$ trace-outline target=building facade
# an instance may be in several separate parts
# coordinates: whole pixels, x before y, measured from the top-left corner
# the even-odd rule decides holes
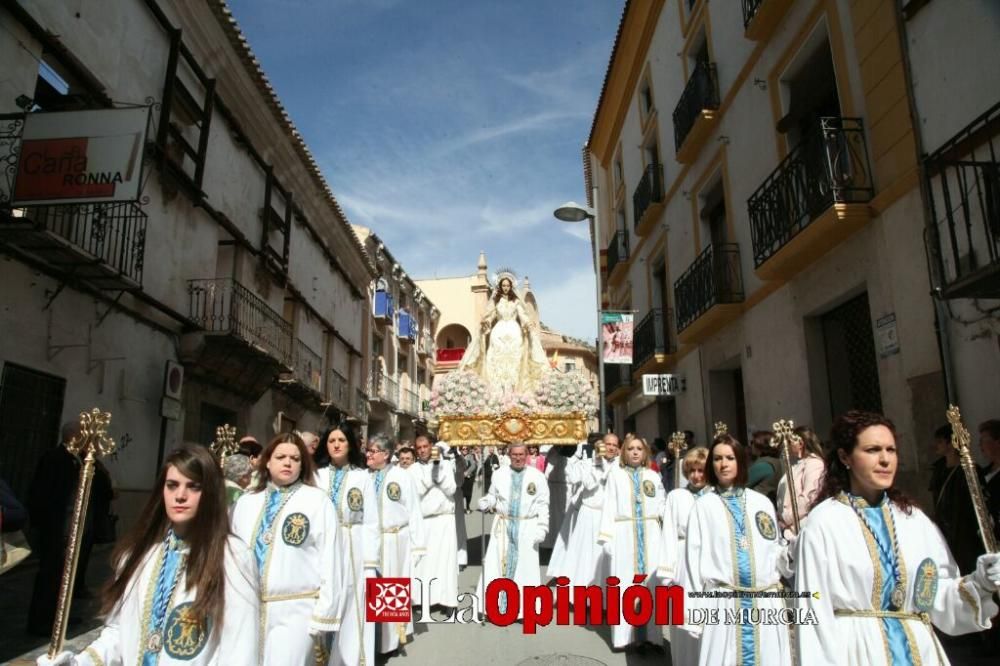
[[[416,435],[427,432],[430,394],[435,370],[435,336],[440,312],[434,303],[408,275],[379,237],[366,227],[355,225],[354,231],[376,264],[378,275],[369,288],[371,311],[370,332],[371,361],[368,382],[369,409],[367,433],[391,435],[402,440],[412,440]]]
[[[370,317],[368,291],[375,269],[223,2],[119,1],[97,13],[55,0],[4,3],[0,11],[0,57],[5,75],[0,78],[0,164],[13,167],[0,176],[0,243],[3,255],[0,402],[0,473],[23,494],[43,451],[58,442],[59,424],[95,406],[113,414],[110,431],[119,450],[106,462],[122,496],[118,509],[127,525],[152,485],[162,456],[183,441],[211,444],[217,427],[226,422],[266,443],[278,431],[316,429],[345,417],[364,419]],[[114,109],[147,107],[149,130],[135,157],[142,163],[141,193],[134,201],[37,205],[19,200],[12,177],[19,150],[39,150],[20,134],[46,114],[77,109],[114,113]],[[60,123],[71,128],[77,116],[64,115]]]
[[[741,439],[783,417],[827,433],[835,415],[853,407],[886,412],[900,427],[901,483],[922,492],[932,431],[945,420],[947,366],[965,364],[968,386],[997,383],[996,319],[965,329],[966,339],[991,329],[945,363],[938,340],[925,243],[918,123],[913,120],[901,15],[895,2],[757,0],[743,3],[713,3],[702,0],[627,1],[585,152],[586,191],[596,194],[605,307],[636,311],[635,356],[632,367],[607,366],[605,381],[616,429],[653,437],[688,428],[704,443],[719,420]],[[909,2],[927,7],[913,18],[926,41],[915,64],[927,115],[942,114],[933,126],[940,142],[989,108],[998,86],[988,85],[971,63],[995,57],[996,11],[976,2],[956,2],[964,7],[949,19],[957,41],[977,44],[959,58],[971,62],[953,95],[940,85],[942,50],[930,13],[951,13],[952,3]],[[653,403],[641,396],[641,374],[670,371],[682,377],[684,390],[672,399]],[[997,402],[959,390],[972,424],[995,414]],[[977,40],[959,36],[974,24]],[[977,96],[964,96],[965,89],[977,86]]]

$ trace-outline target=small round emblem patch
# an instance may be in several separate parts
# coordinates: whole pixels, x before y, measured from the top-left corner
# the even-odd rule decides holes
[[[528,495],[533,496],[536,494],[536,488],[535,483],[531,482],[526,486],[526,491]]]
[[[651,498],[655,496],[655,486],[653,482],[649,480],[645,480],[642,484],[643,493],[647,496]]]
[[[361,490],[357,488],[353,488],[348,491],[347,498],[347,502],[348,508],[352,511],[361,511],[363,508],[363,494]]]
[[[389,499],[393,501],[399,501],[401,494],[401,490],[399,485],[395,482],[390,482],[386,488],[386,493]]]
[[[776,527],[774,522],[770,515],[764,511],[758,511],[755,515],[755,521],[759,532],[764,538],[772,541],[776,539],[777,533]]]
[[[168,617],[164,628],[164,650],[171,658],[179,660],[191,660],[201,652],[207,642],[210,624],[209,619],[201,623],[190,614],[191,601],[176,606]]]
[[[305,514],[297,512],[286,517],[282,526],[282,538],[286,544],[293,546],[299,546],[303,544],[307,538],[310,530],[309,520]]]

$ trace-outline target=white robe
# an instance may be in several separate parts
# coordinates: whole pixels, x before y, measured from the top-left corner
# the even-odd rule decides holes
[[[457,562],[460,567],[468,566],[468,537],[465,520],[465,505],[462,487],[464,480],[464,458],[463,462],[463,469],[459,468],[458,460],[463,456],[456,451],[454,459],[455,465],[455,472],[456,488],[453,494],[454,514],[457,543]]]
[[[604,585],[608,572],[609,560],[598,540],[605,497],[605,483],[609,472],[618,466],[617,458],[609,462],[602,459],[596,463],[589,459],[582,459],[571,466],[569,473],[576,488],[573,501],[578,507],[572,514],[572,525],[564,551],[555,568],[550,561],[548,576],[566,575],[570,580],[570,585]],[[557,540],[557,550],[561,545]]]
[[[261,636],[261,664],[299,664],[314,666],[313,641],[308,631],[334,632],[339,630],[347,598],[345,589],[350,576],[344,559],[337,555],[344,550],[341,532],[331,501],[318,488],[297,482],[296,487],[286,491],[292,493],[276,514],[271,528],[273,536],[261,571],[259,629]],[[232,528],[235,534],[245,541],[248,552],[253,557],[255,540],[263,518],[269,493],[277,492],[270,483],[266,490],[245,494],[237,502],[233,511]]]
[[[365,568],[377,570],[379,577],[413,578],[413,562],[425,554],[425,536],[419,501],[413,479],[408,471],[391,464],[386,468],[379,492],[375,492],[375,470],[369,470],[364,494],[365,518],[365,533],[363,544],[365,551]],[[378,653],[387,653],[403,645],[414,630],[412,619],[408,622],[384,622],[379,625]],[[372,514],[369,520],[369,506]]]
[[[419,499],[426,541],[426,555],[416,564],[414,577],[422,581],[422,585],[412,585],[412,599],[415,607],[423,603],[421,587],[429,589],[428,606],[438,604],[450,607],[457,607],[458,581],[457,540],[454,496],[456,485],[454,465],[448,460],[441,460],[438,464],[416,462],[407,469],[413,477]]]
[[[224,614],[222,632],[209,626],[209,636],[200,641],[201,631],[189,632],[180,613],[174,614],[179,605],[195,602],[197,590],[187,591],[184,571],[179,576],[164,619],[164,638],[158,659],[160,666],[221,666],[229,664],[254,664],[258,662],[258,577],[255,563],[245,544],[235,537],[229,536],[225,551]],[[75,659],[78,666],[97,666],[101,664],[141,664],[149,620],[144,607],[148,597],[151,602],[159,571],[158,562],[163,546],[157,546],[148,553],[137,570],[121,601],[109,615],[99,636]]]
[[[557,540],[561,533],[561,529],[564,519],[569,511],[572,492],[568,475],[568,468],[573,458],[562,455],[558,450],[553,450],[546,458],[545,476],[548,482],[550,498],[549,511],[549,524],[546,538],[541,545],[542,548],[554,548]]]
[[[778,540],[778,530],[773,506],[767,497],[748,488],[745,492],[745,522],[750,551],[742,551],[736,540],[733,518],[719,494],[711,491],[696,500],[687,526],[685,576],[687,596],[685,606],[690,618],[690,609],[714,610],[723,615],[726,609],[738,610],[742,608],[773,609],[785,608],[783,600],[777,597],[711,598],[692,598],[691,592],[725,591],[735,586],[756,590],[775,589],[779,581],[778,565],[785,552]],[[754,644],[755,666],[785,666],[790,664],[789,640],[787,626],[778,624],[728,624],[723,616],[718,624],[685,625],[684,629],[701,636],[698,663],[702,666],[732,666],[749,663],[742,657],[741,634],[745,629]],[[748,552],[751,564],[749,584],[741,584],[734,556],[739,551]]]
[[[548,514],[549,492],[544,475],[535,468],[524,467],[517,517],[511,515],[513,468],[502,467],[494,472],[490,489],[487,494],[479,500],[479,509],[496,511],[490,531],[490,540],[483,564],[483,570],[477,584],[477,597],[485,607],[484,592],[493,580],[505,577],[513,579],[519,587],[540,584],[540,574],[538,546],[545,537],[548,527]],[[503,563],[509,561],[516,550],[516,565],[509,575],[504,572]],[[516,543],[511,543],[508,532],[508,526],[516,526],[517,532]],[[519,617],[523,617],[523,606],[519,606]]]
[[[676,584],[686,587],[686,538],[689,519],[697,497],[688,487],[672,490],[667,494],[662,537],[666,548],[670,548],[671,539],[675,541],[674,551],[677,557],[673,567]],[[670,625],[669,632],[670,651],[673,666],[693,666],[698,663],[699,647],[699,639],[676,625]]]
[[[551,577],[564,575],[569,541],[580,507],[581,473],[578,469],[582,462],[576,457],[570,457],[567,462],[564,471],[566,500],[566,509],[559,523],[555,525],[555,533],[552,529],[554,522],[551,518],[550,508],[550,531],[548,537],[552,542],[552,550],[547,568],[547,576]],[[550,479],[550,500],[553,501],[553,487]]]
[[[364,663],[368,666],[375,664],[374,645],[374,624],[366,621],[366,578],[374,574],[374,570],[365,570],[363,544],[365,513],[363,499],[368,477],[367,470],[351,467],[342,480],[335,509],[340,526],[345,538],[340,541],[342,549],[337,553],[337,557],[345,561],[348,575],[346,594],[345,612],[330,655],[329,666],[352,666],[362,663],[362,650]],[[332,468],[328,467],[316,471],[316,485],[330,498],[335,475]]]
[[[651,589],[657,584],[657,572],[664,560],[661,522],[665,505],[665,492],[659,474],[647,468],[639,469],[639,493],[635,493],[633,468],[615,467],[609,471],[605,484],[605,495],[598,540],[610,556],[609,572],[620,579],[619,599],[633,582],[633,575],[647,574],[644,584]],[[613,646],[620,649],[639,639],[640,630],[645,634],[644,640],[657,644],[662,644],[662,630],[655,622],[655,617],[652,613],[644,629],[622,622],[611,627]],[[641,516],[637,507],[641,505]]]
[[[881,591],[875,588],[875,570],[879,570],[877,545],[867,546],[866,532],[853,509],[833,497],[815,506],[798,540],[796,562],[796,588],[801,592],[820,592],[820,597],[800,599],[800,607],[814,611],[819,624],[799,626],[799,655],[801,664],[874,666],[891,664],[887,650],[887,634],[881,619],[865,617],[837,617],[833,610],[864,610],[881,609],[873,603],[881,598]],[[921,592],[925,593],[930,622],[944,633],[955,635],[985,630],[990,627],[990,617],[997,613],[997,605],[967,577],[962,579],[940,530],[916,507],[909,516],[892,504],[891,509],[906,581],[906,600],[903,612],[918,613],[917,601]],[[931,628],[918,619],[905,619],[893,623],[904,630],[906,648],[914,664],[948,664]],[[931,562],[924,572],[919,573],[927,559]],[[936,589],[933,584],[931,572],[936,572]]]

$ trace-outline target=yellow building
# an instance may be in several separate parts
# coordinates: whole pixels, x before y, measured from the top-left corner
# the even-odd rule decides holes
[[[437,321],[435,379],[457,368],[487,308],[490,289],[486,256],[482,252],[478,260],[476,273],[468,276],[419,280],[415,283],[441,311]],[[562,372],[584,372],[593,387],[597,387],[597,361],[595,348],[587,343],[561,334],[548,328],[542,323],[541,343],[550,359],[556,354],[557,368]],[[541,322],[539,307],[528,277],[524,276],[518,289],[519,295],[535,317]],[[595,419],[591,427],[597,427]]]
[[[607,366],[606,391],[616,430],[666,438],[673,429],[691,429],[704,442],[713,422],[722,420],[741,439],[783,417],[813,426],[824,436],[835,416],[852,407],[884,412],[898,424],[902,442],[924,442],[944,419],[947,361],[939,350],[925,248],[918,125],[913,121],[908,64],[901,47],[905,29],[931,25],[931,16],[905,17],[891,0],[758,0],[735,3],[700,0],[631,0],[626,2],[586,149],[584,176],[598,218],[605,307],[636,311],[635,358],[633,366]],[[928,47],[924,75],[925,117],[947,113],[964,119],[952,132],[988,110],[979,88],[996,97],[995,68],[956,67],[948,76],[964,81],[947,100],[933,99],[946,69],[935,69]],[[982,3],[954,2],[960,22],[948,26],[955,49],[995,62],[997,21]],[[685,379],[686,390],[669,400],[653,401],[641,395],[641,374],[670,371]],[[926,446],[901,447],[901,478],[917,487],[916,473],[926,469]],[[961,26],[979,36],[973,45],[962,47]],[[910,2],[946,14],[953,6]],[[978,403],[972,422],[992,416]],[[998,366],[995,342],[986,366]],[[935,48],[938,60],[957,57]]]

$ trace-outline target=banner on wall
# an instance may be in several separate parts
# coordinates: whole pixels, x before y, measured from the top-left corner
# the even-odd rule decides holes
[[[634,317],[633,313],[611,312],[601,312],[601,332],[603,339],[603,363],[608,364],[631,364],[633,357],[633,325]]]

